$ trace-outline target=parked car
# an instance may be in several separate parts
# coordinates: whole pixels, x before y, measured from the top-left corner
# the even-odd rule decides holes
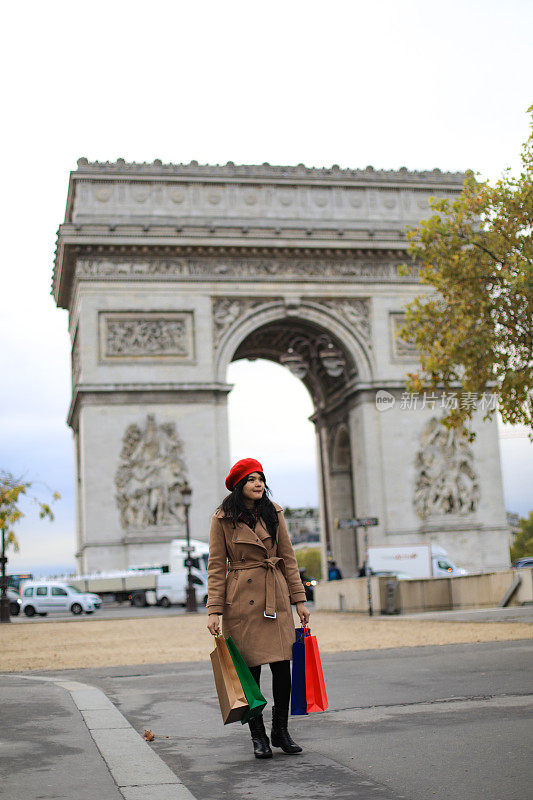
[[[512,568],[518,569],[523,568],[533,568],[533,557],[528,556],[526,557],[522,557],[518,559],[512,564]]]
[[[308,577],[304,568],[299,569],[300,576],[306,595],[306,600],[310,602],[314,601],[314,586],[316,586],[317,582],[316,580]]]
[[[90,593],[84,593],[76,588],[65,583],[50,581],[31,581],[23,584],[21,609],[29,618],[36,614],[43,616],[55,611],[69,611],[77,616],[83,612],[90,614],[101,605],[101,598],[97,595]]]
[[[21,603],[21,599],[16,591],[9,588],[5,591],[10,602],[10,615],[15,616],[19,615],[20,611]]]

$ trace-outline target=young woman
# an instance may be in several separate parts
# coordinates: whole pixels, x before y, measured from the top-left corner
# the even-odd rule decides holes
[[[306,597],[281,507],[269,499],[269,492],[261,464],[254,459],[243,459],[232,467],[225,481],[229,493],[213,516],[210,530],[208,576],[208,629],[214,635],[220,632],[218,616],[222,615],[222,629],[225,637],[232,636],[259,686],[262,664],[269,664],[272,672],[273,698],[271,743],[289,754],[299,753],[303,749],[295,744],[288,732],[288,719],[291,684],[290,662],[296,632],[290,603],[295,603],[301,623],[308,623],[310,613],[304,604]],[[262,716],[249,721],[255,757],[270,758],[272,753]]]

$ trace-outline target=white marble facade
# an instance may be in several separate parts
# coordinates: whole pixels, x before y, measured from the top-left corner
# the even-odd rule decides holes
[[[416,367],[416,351],[396,337],[404,304],[422,291],[416,277],[400,273],[406,247],[405,228],[427,215],[429,196],[452,196],[461,189],[463,175],[435,171],[423,173],[257,166],[222,166],[79,162],[71,176],[65,221],[60,227],[53,285],[57,305],[68,309],[72,349],[73,396],[69,415],[76,451],[78,565],[80,570],[123,568],[132,564],[166,562],[169,541],[185,532],[181,488],[186,479],[192,487],[191,530],[195,538],[207,539],[210,517],[220,498],[229,464],[226,369],[233,358],[264,357],[278,361],[294,333],[309,337],[326,333],[345,356],[346,370],[340,378],[321,377],[321,394],[328,435],[325,457],[330,517],[378,516],[380,524],[370,532],[375,543],[433,541],[446,546],[452,558],[472,570],[505,567],[509,560],[496,425],[476,418],[477,440],[466,449],[438,427],[439,402],[409,409],[404,398],[406,372]],[[351,532],[332,529],[331,551],[348,576],[362,559],[362,545]]]

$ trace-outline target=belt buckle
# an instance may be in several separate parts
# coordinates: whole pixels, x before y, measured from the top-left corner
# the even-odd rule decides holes
[[[276,619],[277,617],[277,611],[276,613],[275,611],[273,615],[267,614],[266,609],[264,612],[264,617],[272,619]]]

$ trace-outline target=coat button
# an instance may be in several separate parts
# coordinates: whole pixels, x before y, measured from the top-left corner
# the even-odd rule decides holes
[[[250,579],[249,577],[247,580],[248,583],[251,583],[252,581],[251,577]]]
[[[254,603],[254,600],[250,600],[249,603],[251,605],[255,604]]]

